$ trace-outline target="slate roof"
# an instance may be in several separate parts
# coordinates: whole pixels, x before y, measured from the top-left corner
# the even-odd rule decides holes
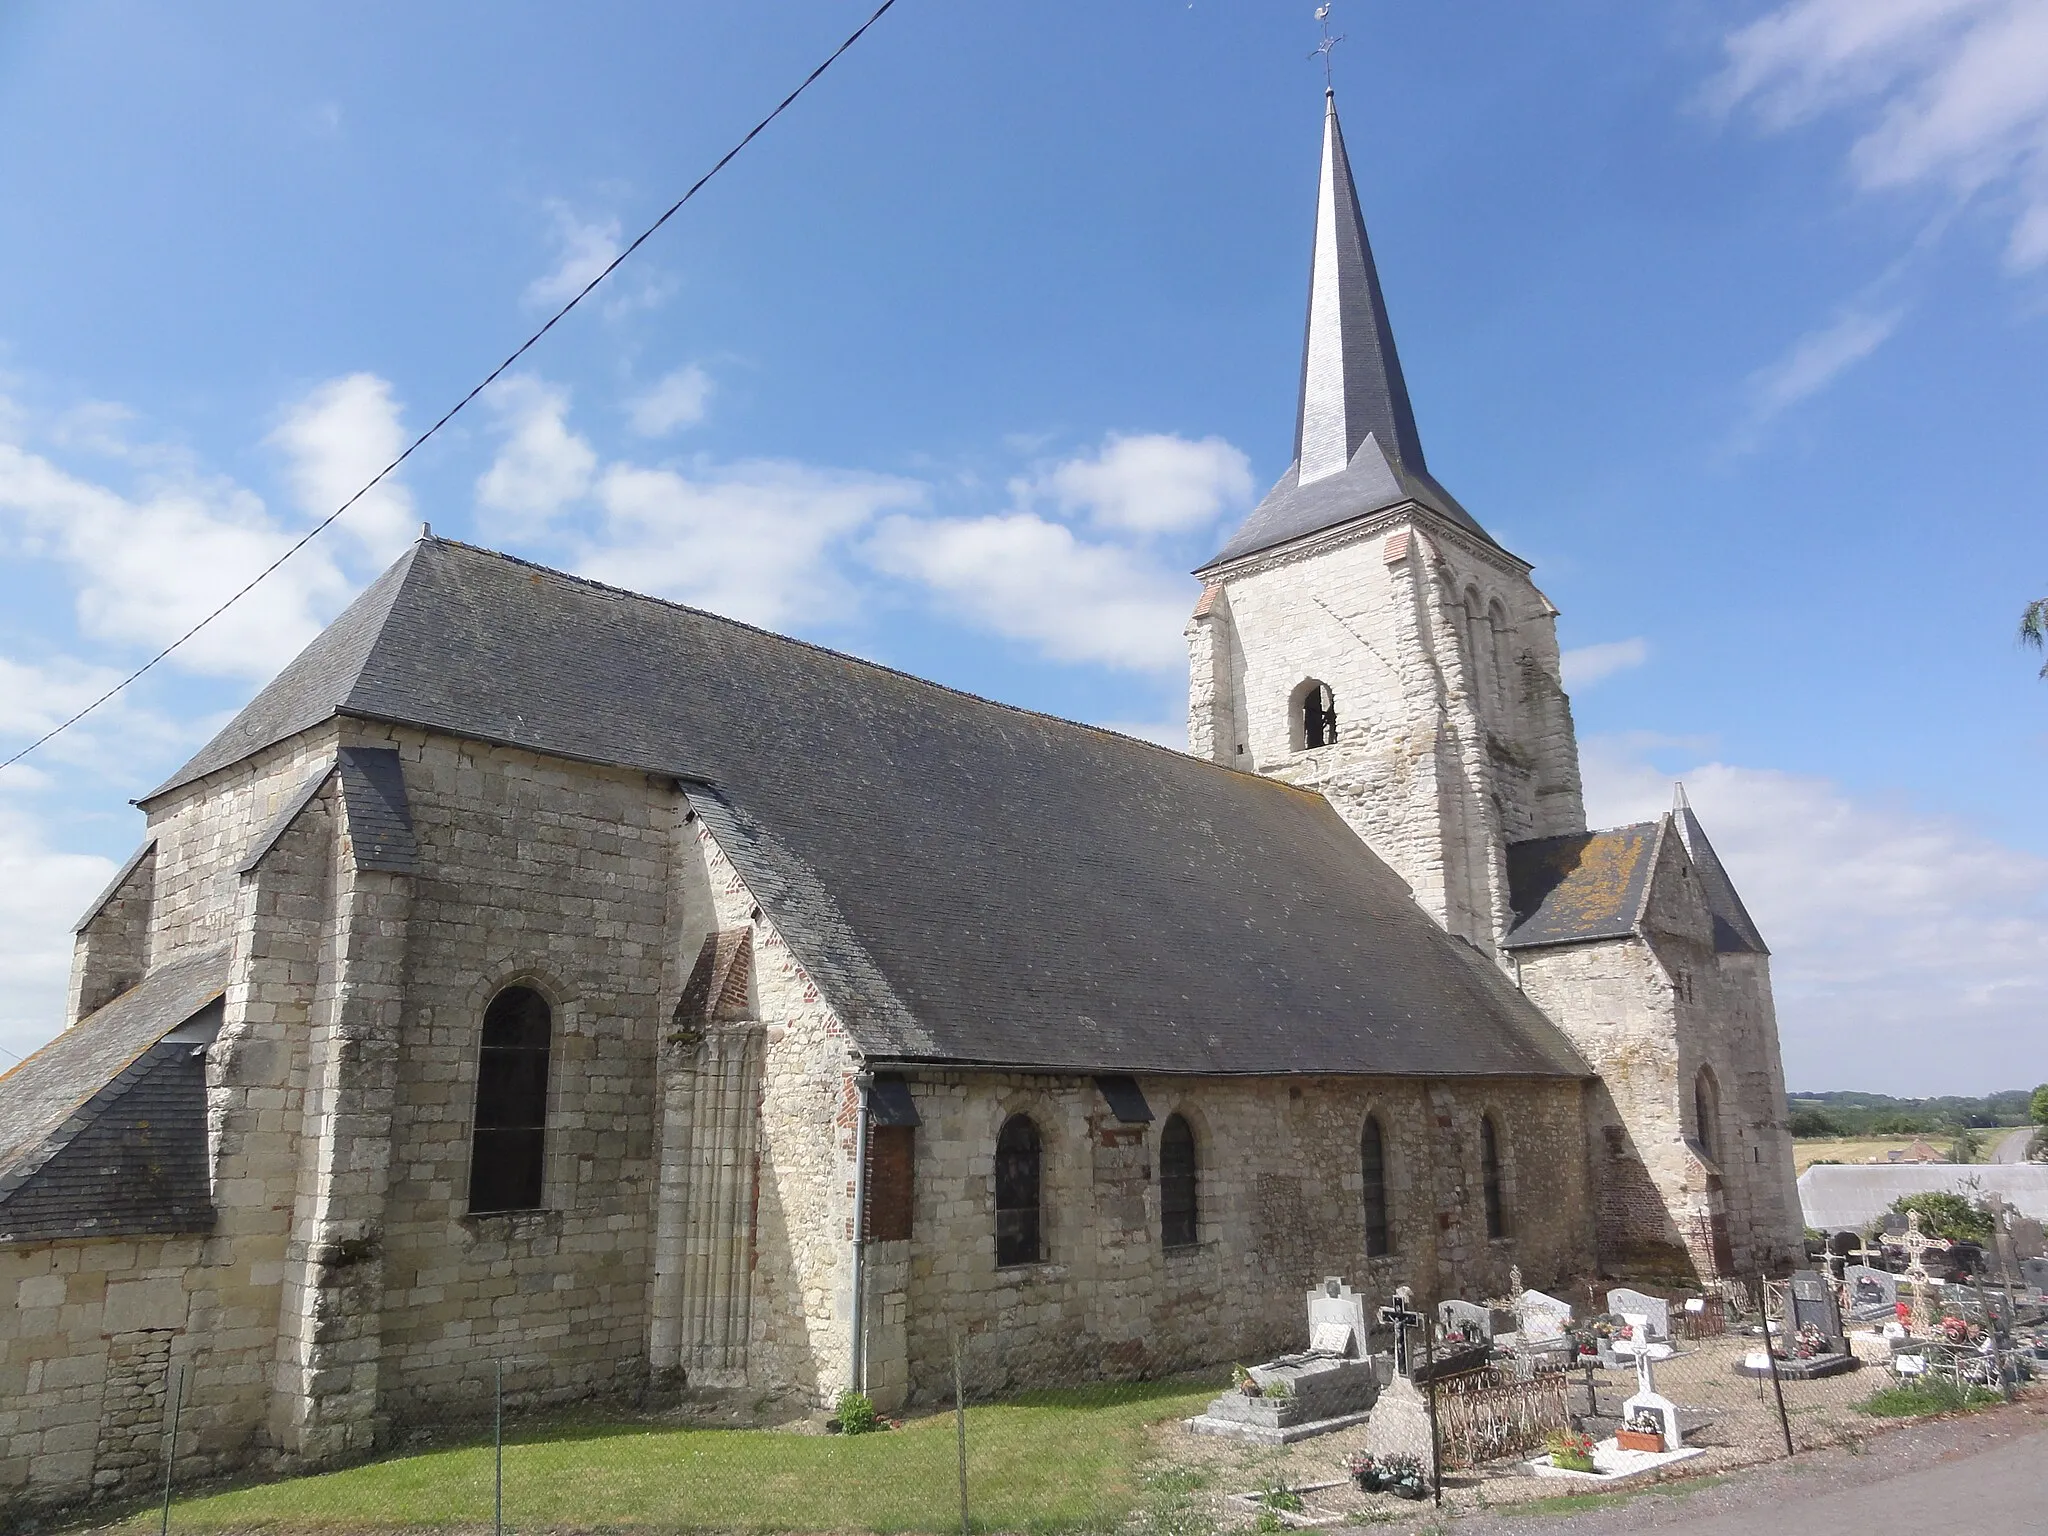
[[[1690,857],[1713,921],[1715,949],[1720,953],[1747,952],[1766,954],[1770,952],[1694,812],[1683,802],[1673,813],[1674,821]]]
[[[217,1030],[229,956],[222,948],[171,961],[0,1077],[0,1241],[208,1230],[213,1220],[207,1167],[203,1048]]]
[[[1659,820],[1614,829],[1518,842],[1508,848],[1508,869],[1513,922],[1504,943],[1509,949],[1627,936],[1634,932],[1649,892]]]
[[[340,713],[675,776],[870,1059],[1129,1072],[1590,1075],[1563,1035],[1484,958],[1437,927],[1321,797],[1095,728],[1009,708],[699,611],[600,586],[472,547],[429,538],[413,548],[157,795]]]
[[[1431,475],[1426,462],[1332,93],[1327,99],[1324,146],[1292,465],[1204,570],[1405,503],[1417,503],[1491,545],[1493,539]]]
[[[1825,1231],[1864,1229],[1890,1209],[1894,1200],[1909,1194],[1932,1192],[1997,1192],[2023,1215],[2038,1221],[2048,1221],[2048,1166],[2033,1164],[1932,1164],[1908,1165],[1817,1165],[1809,1167],[1796,1181],[1805,1225]]]

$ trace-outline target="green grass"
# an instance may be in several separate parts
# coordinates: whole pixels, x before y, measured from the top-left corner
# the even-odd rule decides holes
[[[1876,1417],[1900,1418],[1974,1410],[2003,1403],[2001,1394],[1980,1386],[1963,1387],[1944,1378],[1925,1376],[1910,1382],[1879,1390],[1855,1406],[1857,1412]]]
[[[954,1419],[944,1412],[893,1431],[855,1437],[587,1422],[527,1430],[507,1437],[504,1461],[506,1526],[523,1531],[621,1529],[824,1532],[951,1532],[960,1529]],[[1184,1381],[1033,1394],[967,1410],[970,1502],[976,1528],[1034,1532],[1104,1530],[1122,1521],[1139,1502],[1147,1425],[1197,1411],[1218,1389]],[[335,1472],[190,1498],[175,1504],[171,1524],[176,1533],[271,1528],[296,1531],[418,1529],[491,1523],[492,1451],[488,1443],[393,1457]]]

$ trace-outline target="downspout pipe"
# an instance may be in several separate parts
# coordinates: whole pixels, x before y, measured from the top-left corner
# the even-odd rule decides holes
[[[870,1090],[874,1080],[872,1072],[862,1071],[854,1075],[853,1080],[858,1096],[853,1204],[852,1287],[850,1362],[849,1380],[853,1391],[866,1393],[866,1216],[870,1129]]]

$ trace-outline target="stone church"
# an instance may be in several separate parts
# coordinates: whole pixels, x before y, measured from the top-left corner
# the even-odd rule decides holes
[[[78,926],[68,1029],[0,1082],[0,1499],[78,1497],[152,1476],[167,1380],[186,1380],[184,1470],[316,1463],[373,1449],[393,1421],[468,1400],[500,1363],[518,1400],[725,1389],[816,1405],[859,1383],[886,1406],[948,1391],[954,1340],[979,1391],[1164,1371],[1298,1346],[1300,1295],[1320,1275],[1434,1299],[1614,1272],[1699,1280],[1787,1265],[1800,1239],[1766,948],[1693,813],[1589,832],[1550,604],[1427,468],[1332,103],[1326,116],[1294,464],[1211,563],[1190,625],[1189,752],[993,703],[824,649],[450,541],[423,537],[171,779],[142,799],[143,844]]]

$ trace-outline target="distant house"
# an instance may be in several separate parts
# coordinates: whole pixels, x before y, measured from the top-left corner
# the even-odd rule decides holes
[[[1887,1150],[1884,1161],[1888,1164],[1920,1164],[1947,1163],[1949,1159],[1923,1139],[1916,1139],[1908,1148]]]

